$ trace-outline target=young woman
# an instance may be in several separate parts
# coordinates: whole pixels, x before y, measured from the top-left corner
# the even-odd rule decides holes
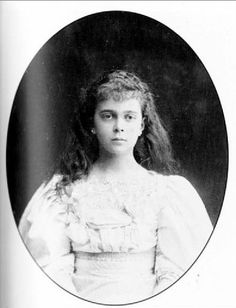
[[[212,227],[203,203],[191,184],[184,178],[174,174],[175,164],[168,135],[161,122],[156,110],[153,97],[147,85],[133,74],[123,71],[114,71],[104,75],[89,87],[83,104],[76,119],[73,132],[68,146],[61,159],[60,166],[54,176],[47,182],[42,184],[31,199],[20,221],[19,230],[27,247],[37,262],[49,276],[62,287],[78,296],[91,301],[107,304],[124,304],[139,301],[159,293],[177,280],[191,265],[198,256],[209,238]]]

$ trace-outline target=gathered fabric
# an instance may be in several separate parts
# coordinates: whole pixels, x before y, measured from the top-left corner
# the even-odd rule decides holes
[[[114,252],[93,253],[81,252],[77,253],[75,259],[75,268],[77,269],[73,275],[72,279],[80,297],[97,302],[101,302],[101,298],[107,304],[115,304],[129,303],[144,299],[153,295],[156,284],[156,277],[153,269],[155,258],[155,248],[147,251],[138,253]]]
[[[101,181],[95,177],[74,181],[67,190],[59,195],[56,189],[56,184],[61,180],[61,175],[55,175],[49,183],[41,185],[35,193],[25,210],[20,222],[19,230],[27,247],[36,261],[50,277],[65,289],[82,298],[100,303],[111,304],[120,304],[138,301],[157,294],[177,280],[193,263],[204,247],[212,231],[212,226],[202,201],[192,185],[184,178],[180,176],[164,176],[152,171],[147,171],[145,176],[131,181]]]

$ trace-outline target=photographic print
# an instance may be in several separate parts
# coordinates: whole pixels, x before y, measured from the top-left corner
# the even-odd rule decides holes
[[[170,27],[154,18],[127,10],[108,10],[88,14],[69,23],[48,39],[38,50],[27,67],[17,87],[9,119],[6,143],[6,162],[7,182],[12,212],[23,245],[37,267],[63,292],[76,299],[95,304],[120,305],[132,304],[156,298],[181,282],[185,275],[201,259],[220,216],[228,177],[228,140],[225,119],[220,99],[207,67],[191,46]]]

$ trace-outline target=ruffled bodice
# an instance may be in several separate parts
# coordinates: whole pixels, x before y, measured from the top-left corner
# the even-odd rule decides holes
[[[67,233],[72,242],[74,251],[101,252],[134,252],[143,251],[156,246],[157,212],[158,208],[155,204],[157,197],[157,190],[153,182],[151,185],[146,182],[129,182],[129,184],[118,182],[102,182],[95,179],[88,182],[74,183],[71,195],[68,201],[69,208],[68,225]]]
[[[114,182],[100,181],[94,177],[74,182],[60,195],[56,190],[56,186],[61,176],[55,176],[47,185],[43,184],[36,192],[27,207],[21,220],[19,228],[26,245],[36,260],[52,278],[67,289],[77,294],[83,294],[82,281],[79,290],[73,276],[75,272],[79,280],[79,273],[76,268],[77,256],[90,253],[95,254],[118,253],[137,254],[155,250],[155,259],[152,267],[157,287],[156,292],[169,285],[182,275],[199,255],[211,233],[212,227],[201,199],[188,181],[181,176],[164,176],[148,170],[145,177],[131,181]]]

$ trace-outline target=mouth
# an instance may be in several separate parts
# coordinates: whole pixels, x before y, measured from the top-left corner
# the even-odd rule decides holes
[[[126,142],[127,140],[123,138],[113,138],[112,141],[119,142]]]

